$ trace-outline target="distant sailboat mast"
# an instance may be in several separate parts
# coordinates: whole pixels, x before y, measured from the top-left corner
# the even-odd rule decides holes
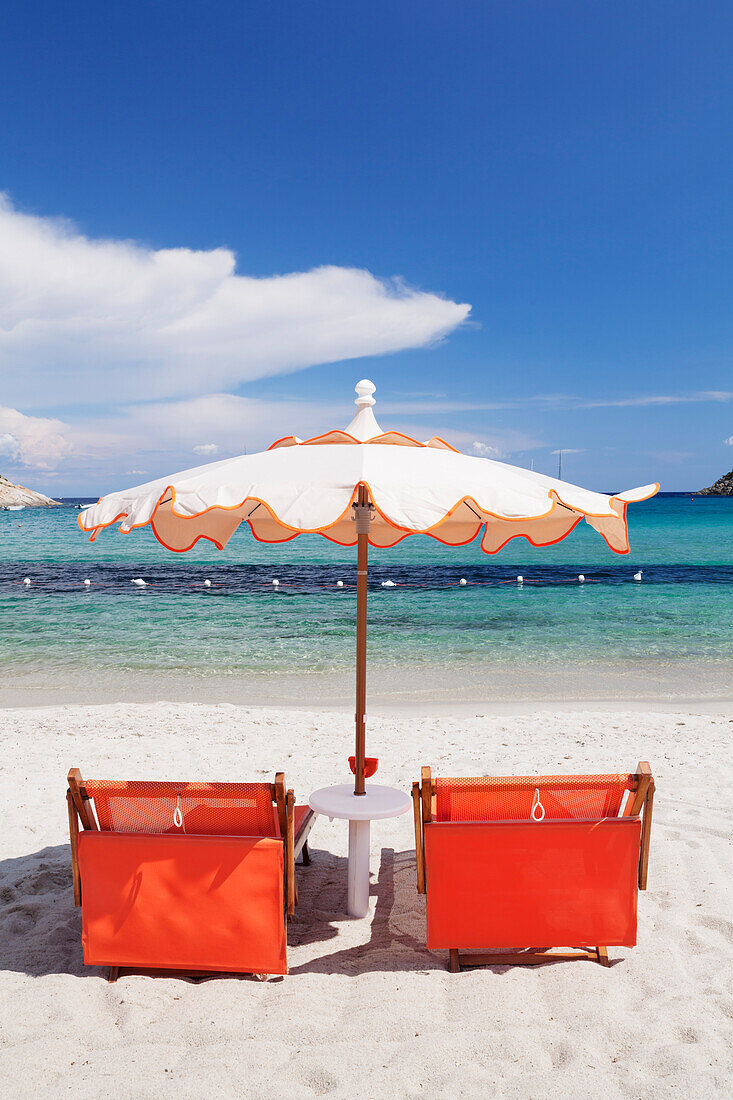
[[[561,448],[558,452],[558,480],[562,480],[562,458],[563,452]]]

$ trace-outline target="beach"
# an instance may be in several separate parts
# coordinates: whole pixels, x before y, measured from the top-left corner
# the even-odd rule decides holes
[[[2,783],[0,832],[0,1037],[3,1071],[12,1096],[133,1096],[412,1097],[609,1097],[724,1096],[731,1071],[731,798],[733,707],[725,700],[698,704],[532,704],[380,707],[370,716],[368,750],[380,759],[377,780],[407,791],[424,763],[437,775],[633,771],[639,758],[649,760],[657,783],[648,890],[639,896],[638,946],[610,951],[611,968],[583,962],[448,972],[445,954],[425,949],[425,899],[416,892],[412,815],[372,824],[372,908],[366,921],[348,920],[345,910],[347,828],[319,817],[311,835],[312,865],[298,869],[300,903],[288,930],[288,977],[266,981],[225,977],[201,981],[124,975],[111,986],[102,971],[82,963],[80,910],[73,908],[64,779],[71,765],[96,778],[269,779],[281,768],[300,801],[319,786],[344,781],[354,713],[346,707],[253,707],[180,702],[75,704],[8,707],[0,712]]]

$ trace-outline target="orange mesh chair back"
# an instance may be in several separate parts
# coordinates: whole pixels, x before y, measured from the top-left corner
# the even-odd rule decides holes
[[[87,797],[93,801],[100,830],[121,833],[180,833],[210,835],[280,837],[277,815],[274,811],[272,785],[267,783],[194,783],[88,780],[85,785]]]
[[[296,897],[294,872],[296,819],[293,792],[285,789],[284,776],[279,772],[274,783],[207,783],[83,780],[77,769],[71,769],[68,796],[75,902],[82,907],[84,963],[110,967],[112,981],[121,966],[155,970],[287,973],[285,915],[294,912]],[[313,816],[299,810],[300,840],[306,862],[305,840]]]
[[[633,790],[635,776],[628,774],[607,775],[490,777],[434,780],[436,803],[435,821],[471,821],[530,820],[535,805],[537,819],[542,811],[544,820],[594,819],[618,816],[624,794]]]
[[[429,768],[423,768],[422,783],[413,785],[418,891],[427,894],[427,946],[449,950],[452,970],[462,965],[528,963],[560,958],[592,958],[607,964],[607,945],[635,946],[637,889],[646,887],[654,783],[648,763],[641,762],[636,773],[570,776],[535,776],[432,779]],[[550,951],[548,947],[579,948],[571,952]]]

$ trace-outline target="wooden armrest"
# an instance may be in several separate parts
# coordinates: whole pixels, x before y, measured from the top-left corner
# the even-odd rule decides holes
[[[315,822],[316,816],[315,812],[309,809],[300,822],[294,838],[294,857],[296,860],[302,851],[311,830]]]
[[[412,790],[416,853],[417,892],[424,895],[426,891],[425,882],[425,868],[421,813],[421,795],[419,783],[413,782]]]

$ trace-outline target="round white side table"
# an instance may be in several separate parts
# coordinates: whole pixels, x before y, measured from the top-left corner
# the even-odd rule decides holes
[[[410,809],[411,797],[400,790],[375,784],[366,784],[366,794],[356,796],[351,783],[318,789],[310,796],[309,805],[314,812],[332,818],[349,820],[348,874],[347,905],[349,915],[359,918],[366,916],[369,909],[370,843],[370,820],[384,819],[401,815]]]

